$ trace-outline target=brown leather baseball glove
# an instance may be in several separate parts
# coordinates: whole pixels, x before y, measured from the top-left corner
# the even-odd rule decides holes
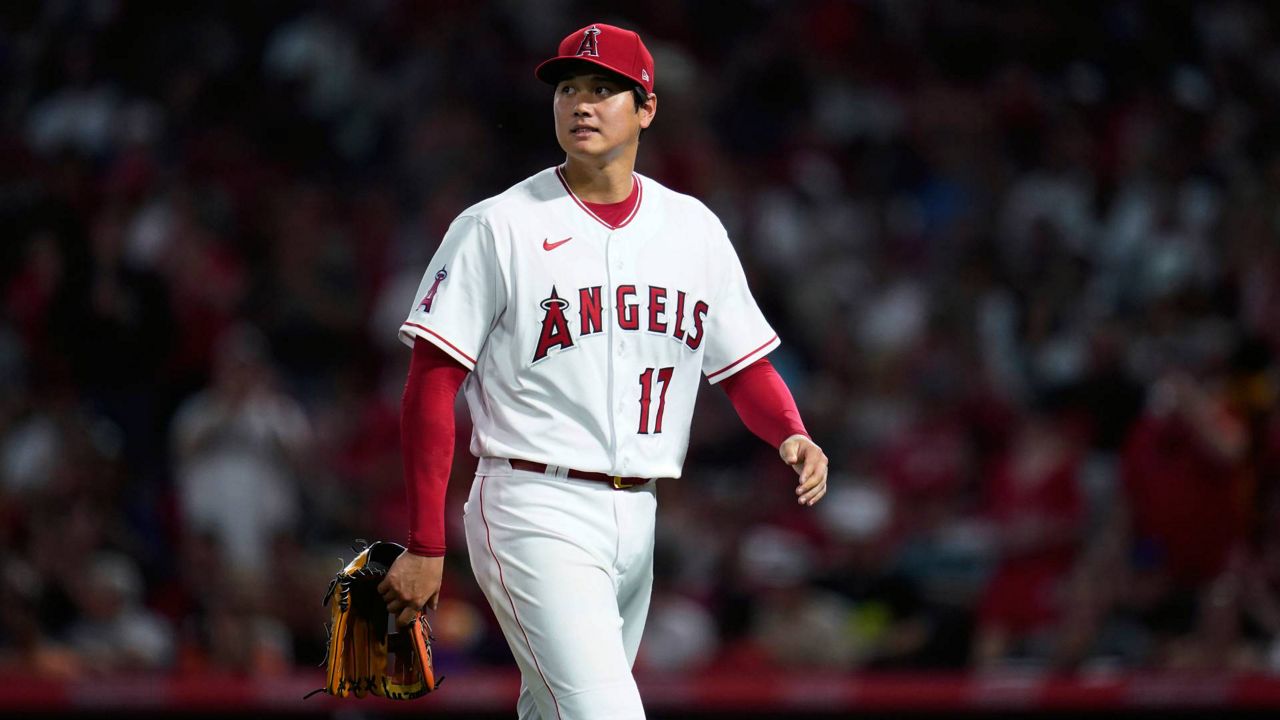
[[[432,656],[433,639],[426,615],[420,612],[414,621],[394,633],[395,623],[376,588],[405,547],[391,542],[375,542],[365,547],[364,541],[357,541],[358,555],[333,578],[324,597],[324,604],[330,608],[329,639],[326,660],[326,685],[306,696],[321,692],[340,697],[354,696],[361,699],[370,693],[393,700],[405,700],[420,697],[435,690],[444,677],[436,678]]]

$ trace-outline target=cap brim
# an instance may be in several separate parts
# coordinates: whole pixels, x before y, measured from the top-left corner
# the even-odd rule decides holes
[[[548,84],[555,85],[568,75],[573,74],[575,66],[580,68],[593,66],[607,71],[645,89],[646,93],[650,91],[648,85],[639,79],[612,66],[595,59],[578,56],[559,56],[543,62],[535,70],[535,76],[540,80]]]

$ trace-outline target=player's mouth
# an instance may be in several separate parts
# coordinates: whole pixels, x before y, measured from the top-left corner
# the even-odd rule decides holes
[[[599,133],[599,130],[593,127],[584,125],[578,125],[571,128],[570,134],[577,138],[585,138],[590,136],[590,135]]]

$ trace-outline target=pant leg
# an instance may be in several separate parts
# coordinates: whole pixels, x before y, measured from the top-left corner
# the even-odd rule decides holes
[[[619,506],[618,521],[621,540],[615,566],[618,570],[619,586],[617,597],[620,615],[623,619],[622,638],[629,665],[634,666],[650,607],[653,582],[653,558],[656,516],[656,488],[652,486],[619,495],[617,499]]]
[[[517,701],[517,714],[518,720],[545,720],[539,711],[535,698],[522,677],[520,689]]]
[[[618,600],[619,584],[614,568],[619,546],[613,491],[602,484],[553,478],[519,471],[508,477],[476,477],[465,518],[468,547],[477,582],[489,600],[522,674],[523,682],[544,720],[638,720],[645,716],[631,671],[634,649],[628,652]]]

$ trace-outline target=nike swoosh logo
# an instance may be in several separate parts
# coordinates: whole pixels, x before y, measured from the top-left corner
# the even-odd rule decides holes
[[[550,251],[566,243],[572,239],[572,237],[568,237],[553,243],[548,241],[548,240],[544,238],[543,245],[544,250]]]

